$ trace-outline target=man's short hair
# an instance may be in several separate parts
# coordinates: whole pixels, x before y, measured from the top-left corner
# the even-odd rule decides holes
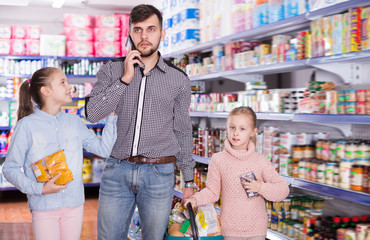
[[[156,14],[159,20],[161,30],[162,29],[163,19],[161,14],[159,10],[155,7],[151,5],[147,4],[140,4],[133,8],[130,14],[129,21],[129,25],[131,29],[132,24],[142,22],[149,18],[153,15]]]

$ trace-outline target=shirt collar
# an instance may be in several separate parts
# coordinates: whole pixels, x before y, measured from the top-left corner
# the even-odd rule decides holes
[[[158,52],[159,58],[156,66],[163,72],[167,72],[165,70],[165,64],[164,60],[161,55],[160,52]]]
[[[59,120],[63,113],[62,111],[61,111],[55,115],[52,115],[48,113],[43,111],[37,106],[36,106],[34,110],[34,111],[36,115],[46,119],[55,119],[55,118]]]

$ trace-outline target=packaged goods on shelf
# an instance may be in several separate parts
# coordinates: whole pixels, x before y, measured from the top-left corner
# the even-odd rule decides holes
[[[93,42],[89,41],[67,41],[67,46],[66,44],[67,50],[67,56],[82,56],[89,57],[94,56],[94,47]]]
[[[119,42],[94,42],[95,52],[95,56],[100,57],[117,57],[121,56],[121,43]]]
[[[2,55],[6,55],[10,54],[11,46],[11,44],[10,39],[0,39],[0,54]]]
[[[309,0],[308,2],[310,11],[314,11],[319,9],[332,6],[337,4],[340,3],[348,1],[349,0],[337,0],[327,1],[313,0]]]
[[[119,28],[94,28],[95,40],[97,42],[121,42],[121,29]]]
[[[120,16],[116,15],[112,14],[114,15],[96,15],[95,18],[95,28],[121,28],[121,21]]]
[[[93,178],[93,171],[92,167],[91,160],[87,158],[83,158],[82,176],[83,183],[92,182]]]
[[[12,29],[11,25],[0,25],[0,39],[11,39],[12,35]]]
[[[66,37],[62,35],[51,35],[41,34],[40,39],[40,55],[45,56],[65,56],[66,54]]]
[[[75,28],[65,27],[64,30],[64,32],[66,36],[66,40],[69,41],[93,41],[94,39],[94,33],[92,28]]]
[[[370,7],[368,7],[362,9],[361,19],[362,29],[361,35],[362,43],[362,50],[370,49]]]
[[[92,28],[93,26],[93,17],[92,15],[84,14],[64,14],[63,21],[65,27],[85,28]]]

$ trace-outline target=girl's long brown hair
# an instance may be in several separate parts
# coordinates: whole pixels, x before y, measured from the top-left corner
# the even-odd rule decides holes
[[[244,115],[248,117],[252,120],[252,127],[255,128],[256,128],[256,125],[257,117],[255,113],[252,108],[248,107],[236,107],[238,108],[234,108],[228,115],[228,119],[231,116],[240,115]],[[255,146],[256,147],[257,140],[255,135],[251,139]]]
[[[17,122],[24,117],[34,113],[33,102],[42,108],[44,103],[41,92],[41,87],[46,86],[50,84],[51,77],[53,73],[61,70],[53,67],[46,67],[38,70],[32,75],[31,79],[22,83],[19,90],[19,105],[17,113]]]

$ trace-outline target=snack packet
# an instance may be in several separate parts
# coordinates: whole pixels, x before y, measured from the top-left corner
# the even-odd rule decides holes
[[[73,180],[73,176],[72,171],[68,168],[65,157],[64,150],[61,150],[40,160],[34,163],[30,166],[34,173],[38,182],[44,182],[49,180],[54,177],[60,173],[60,177],[55,181],[55,184],[61,185]]]

